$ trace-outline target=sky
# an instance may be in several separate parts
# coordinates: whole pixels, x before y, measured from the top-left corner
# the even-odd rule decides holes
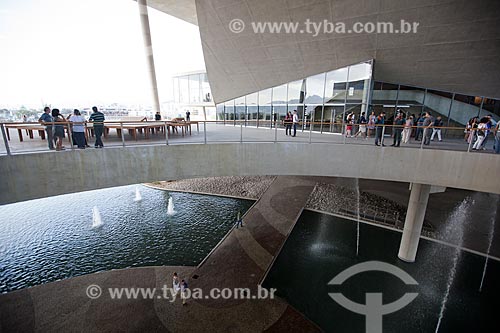
[[[116,103],[128,105],[151,105],[151,92],[143,43],[138,6],[134,0],[0,0],[0,109],[22,106],[40,108],[44,105],[55,107],[81,108],[96,105]],[[160,101],[164,102],[172,99],[172,75],[179,73],[205,69],[198,27],[153,9],[149,7],[149,16]]]

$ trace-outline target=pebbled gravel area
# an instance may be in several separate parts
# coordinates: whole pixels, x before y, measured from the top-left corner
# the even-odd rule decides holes
[[[226,177],[214,177],[190,179],[171,181],[165,181],[150,183],[149,185],[169,190],[215,194],[239,197],[256,200],[260,198],[274,180],[274,176],[230,176]]]
[[[231,196],[256,200],[261,197],[274,180],[275,176],[229,176],[227,177],[215,177],[188,179],[184,180],[154,182],[149,185],[167,190],[171,190],[212,194],[226,196]],[[304,208],[328,212],[356,218],[357,214],[357,192],[352,188],[319,182],[316,186]],[[360,191],[360,215],[361,219],[402,229],[404,224],[406,212],[406,207],[395,202],[374,194]],[[433,226],[424,221],[423,234],[429,236],[433,234]]]
[[[332,184],[318,183],[315,188],[306,204],[306,208],[355,217],[357,217],[357,192],[353,189]],[[365,220],[390,225],[397,228],[402,229],[403,227],[406,214],[406,207],[387,199],[377,195],[360,191],[359,207],[360,217]],[[424,229],[427,233],[432,231],[432,225],[424,222]]]

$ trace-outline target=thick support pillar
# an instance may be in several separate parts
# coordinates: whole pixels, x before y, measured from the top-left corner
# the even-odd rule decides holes
[[[158,92],[153,53],[148,13],[147,0],[137,0],[139,8],[142,31],[145,50],[147,61],[149,77],[150,77],[152,93],[153,101],[153,110],[155,113],[160,111]]]
[[[401,241],[398,256],[402,260],[408,262],[414,262],[415,260],[424,219],[431,187],[431,185],[418,184],[414,183],[412,185],[408,207]]]

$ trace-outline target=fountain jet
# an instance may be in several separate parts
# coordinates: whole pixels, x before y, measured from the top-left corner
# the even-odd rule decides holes
[[[94,206],[92,210],[93,212],[92,228],[98,228],[102,226],[103,225],[101,217],[99,210],[97,206]]]
[[[174,210],[174,206],[172,197],[169,197],[167,211],[167,215],[171,216],[175,214],[177,212]]]
[[[136,187],[135,190],[135,197],[134,201],[138,202],[142,200],[142,196],[141,195],[138,187]]]

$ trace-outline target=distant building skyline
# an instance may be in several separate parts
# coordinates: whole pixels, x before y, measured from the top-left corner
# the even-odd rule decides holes
[[[0,53],[0,71],[2,75],[0,82],[0,108],[10,108],[24,106],[28,108],[39,108],[46,104],[63,108],[77,108],[83,106],[118,104],[148,106],[152,104],[137,5],[136,1],[111,0],[103,1],[47,0],[42,3],[32,0],[17,1],[7,0],[0,3],[0,48],[7,51]],[[178,73],[205,69],[198,27],[150,8],[149,13],[159,92],[161,103],[172,100],[172,76]]]

